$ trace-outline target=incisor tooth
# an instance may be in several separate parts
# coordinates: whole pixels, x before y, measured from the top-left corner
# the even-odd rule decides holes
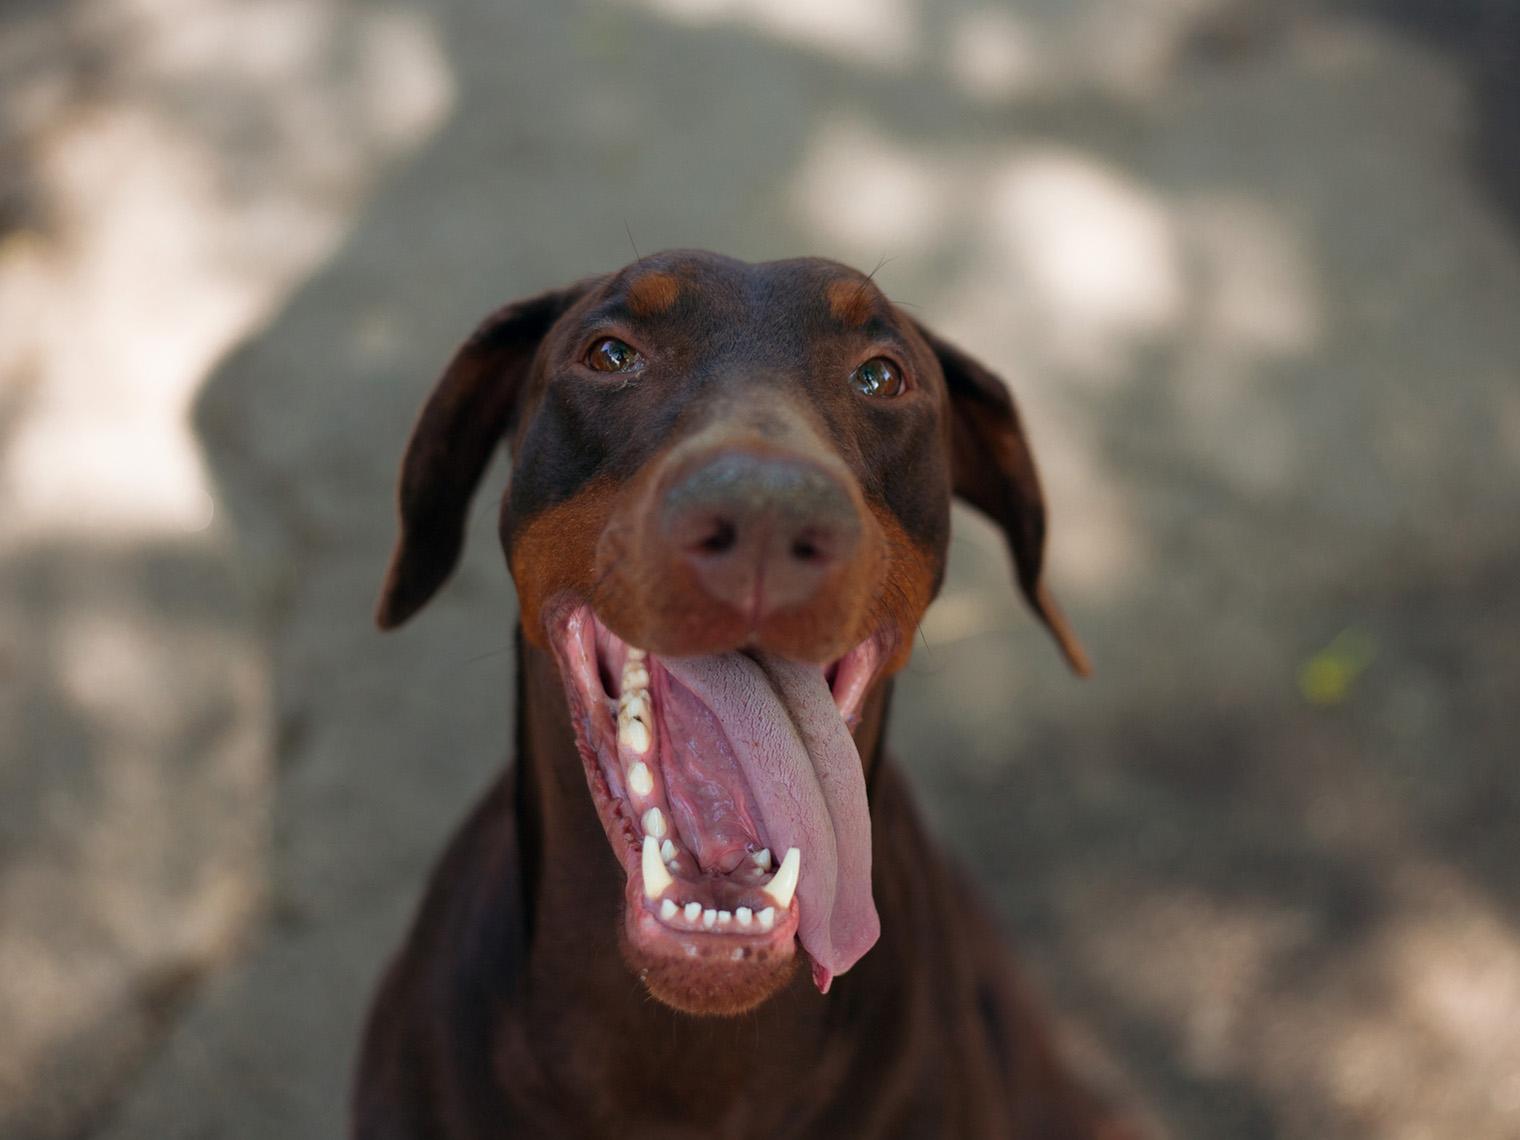
[[[619,717],[618,741],[639,756],[648,753],[651,743],[651,735],[648,727],[638,720]]]
[[[663,812],[657,805],[647,810],[642,819],[643,828],[646,834],[656,839],[665,839],[667,828]]]
[[[642,872],[646,897],[650,899],[658,899],[672,883],[673,879],[660,857],[658,841],[652,836],[646,836],[643,841],[642,858]]]
[[[674,901],[669,899],[665,899],[661,902],[660,911],[660,916],[662,920],[669,921],[675,917],[678,911],[678,907]]]
[[[798,883],[800,868],[800,850],[792,846],[787,852],[778,870],[771,880],[761,888],[775,903],[778,909],[784,910],[790,905]]]
[[[702,911],[702,923],[704,927],[709,929],[713,927],[717,920],[717,913],[715,909],[709,908]]]
[[[767,907],[756,913],[756,919],[763,930],[767,930],[771,929],[773,925],[775,917],[775,909],[771,907]]]
[[[719,925],[726,925],[732,922],[733,917],[732,912],[725,910],[719,910],[717,913],[717,921]]]
[[[745,927],[749,926],[752,922],[753,914],[751,908],[745,907],[738,907],[735,912],[735,918],[738,924]]]
[[[686,904],[684,908],[684,916],[690,922],[697,922],[701,915],[702,909],[699,903],[695,901],[691,901]]]

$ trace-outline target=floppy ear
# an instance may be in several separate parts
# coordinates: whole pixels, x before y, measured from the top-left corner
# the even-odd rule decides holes
[[[463,543],[467,508],[476,487],[499,442],[510,432],[539,342],[560,315],[585,292],[584,284],[511,303],[488,316],[458,349],[423,406],[406,447],[399,483],[400,532],[376,609],[377,625],[388,630],[407,620],[430,599],[455,568]]]
[[[1082,677],[1091,674],[1088,658],[1041,577],[1046,529],[1046,508],[1034,460],[1015,405],[1006,385],[983,365],[920,325],[918,330],[934,352],[943,371],[948,391],[952,436],[953,491],[990,518],[1002,530],[1015,562],[1019,584],[1027,601],[1055,639],[1072,669]]]

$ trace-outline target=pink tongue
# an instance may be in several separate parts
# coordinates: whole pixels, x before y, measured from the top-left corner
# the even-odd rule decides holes
[[[814,979],[825,992],[832,976],[846,972],[875,942],[880,931],[871,891],[871,834],[863,771],[857,750],[819,668],[760,653],[758,660],[737,652],[698,658],[660,659],[671,676],[707,706],[722,725],[748,782],[778,862],[790,846],[801,850],[799,937],[814,961]]]

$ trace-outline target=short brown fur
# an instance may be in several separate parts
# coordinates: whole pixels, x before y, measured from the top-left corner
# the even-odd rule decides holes
[[[869,319],[874,308],[873,290],[867,288],[865,282],[857,279],[842,279],[831,282],[825,289],[830,314],[848,327],[859,327]]]
[[[671,309],[679,298],[681,288],[680,281],[673,274],[659,271],[648,271],[638,276],[628,287],[627,302],[635,316],[648,317],[659,315]]]
[[[496,1137],[972,1137],[993,1140],[1132,1140],[1136,1135],[1070,1078],[981,904],[926,834],[883,741],[891,684],[945,570],[951,487],[1003,528],[1026,596],[1078,669],[1087,663],[1042,578],[1045,509],[1031,454],[1006,388],[986,369],[894,310],[862,274],[814,259],[751,266],[709,253],[676,252],[499,310],[454,357],[408,444],[401,495],[402,532],[378,614],[386,628],[406,619],[438,588],[456,561],[470,494],[498,440],[511,435],[514,467],[499,526],[520,601],[516,758],[451,843],[373,1004],[354,1092],[352,1135],[359,1140],[485,1140]],[[590,605],[609,629],[660,654],[757,648],[818,662],[879,633],[889,653],[853,728],[870,804],[873,897],[882,922],[879,942],[821,996],[789,955],[758,962],[758,971],[656,957],[625,943],[625,875],[589,794],[578,720],[544,623],[566,601]],[[752,621],[702,598],[703,582],[666,542],[670,487],[716,454],[792,463],[832,483],[859,536],[795,606]],[[648,355],[648,373],[595,376],[579,356],[600,314]],[[912,383],[900,402],[877,403],[848,386],[851,368],[880,351],[896,355]]]

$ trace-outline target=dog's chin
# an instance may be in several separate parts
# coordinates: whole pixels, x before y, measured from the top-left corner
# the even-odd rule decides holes
[[[790,984],[799,968],[794,937],[789,937],[769,945],[746,947],[742,958],[735,958],[731,948],[679,946],[668,939],[641,940],[637,931],[637,911],[630,911],[622,932],[622,949],[625,961],[653,998],[679,1012],[694,1016],[729,1017],[747,1013],[777,995]]]
[[[634,873],[627,884],[619,939],[625,962],[655,999],[682,1013],[701,1016],[736,1016],[754,1009],[784,989],[795,975],[799,957],[797,937],[798,916],[794,907],[781,914],[767,931],[732,935],[713,933],[695,922],[693,930],[682,930],[661,919],[645,899],[640,876]]]

